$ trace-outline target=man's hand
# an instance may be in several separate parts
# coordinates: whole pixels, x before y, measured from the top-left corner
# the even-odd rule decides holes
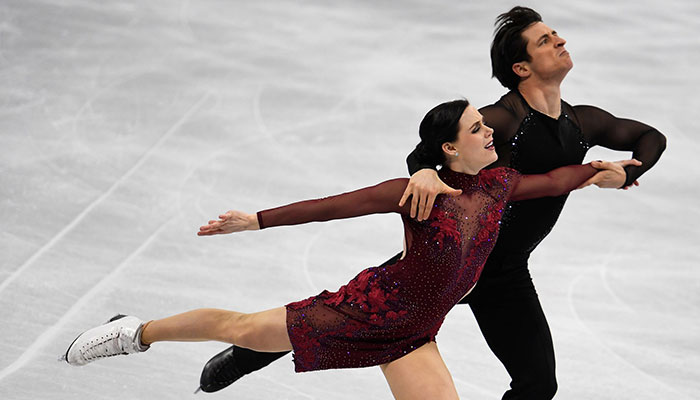
[[[634,158],[629,160],[622,160],[614,162],[604,161],[595,161],[591,162],[592,167],[601,170],[578,188],[579,189],[593,184],[601,188],[620,188],[625,183],[627,176],[624,167],[629,165],[638,166],[642,165],[642,163]],[[632,186],[637,186],[639,185],[638,181],[634,181],[632,185],[622,188],[625,190]]]
[[[197,236],[206,236],[232,233],[247,230],[255,230],[259,229],[257,215],[244,213],[240,211],[235,211],[233,210],[219,216],[219,220],[210,220],[207,225],[201,226]]]
[[[440,180],[435,170],[431,169],[422,169],[414,174],[410,179],[409,183],[399,203],[400,208],[404,205],[408,198],[412,196],[411,204],[410,217],[415,218],[417,213],[419,221],[427,219],[431,212],[435,199],[439,193],[454,196],[462,195],[462,190],[453,189]]]

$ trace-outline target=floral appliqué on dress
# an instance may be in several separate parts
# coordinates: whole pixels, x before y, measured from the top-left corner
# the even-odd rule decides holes
[[[431,222],[430,226],[438,229],[438,231],[434,238],[438,244],[440,250],[443,250],[444,242],[446,238],[451,238],[457,246],[461,246],[461,236],[459,231],[457,228],[457,222],[453,213],[451,213],[434,208],[431,213],[430,218],[434,218],[434,222]]]

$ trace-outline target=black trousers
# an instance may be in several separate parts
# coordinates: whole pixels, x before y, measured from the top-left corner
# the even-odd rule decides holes
[[[555,358],[551,333],[528,270],[527,265],[520,265],[493,279],[483,276],[472,292],[461,302],[469,304],[489,347],[505,367],[511,378],[510,389],[503,395],[502,400],[526,399],[531,400],[549,400],[553,398],[557,389],[555,370]]]

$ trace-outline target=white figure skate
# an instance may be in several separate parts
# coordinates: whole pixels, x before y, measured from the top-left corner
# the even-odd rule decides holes
[[[110,319],[107,323],[84,332],[75,339],[61,359],[74,366],[82,366],[99,359],[119,355],[123,355],[146,351],[151,346],[146,346],[141,343],[141,333],[145,322],[134,316],[126,316],[120,314]]]

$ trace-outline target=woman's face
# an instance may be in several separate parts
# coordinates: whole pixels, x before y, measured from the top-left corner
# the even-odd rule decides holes
[[[447,160],[453,170],[471,174],[476,174],[480,170],[496,161],[498,157],[496,153],[492,138],[493,130],[484,123],[483,117],[474,106],[469,105],[465,110],[460,118],[458,136],[455,142],[447,143],[443,144],[443,149],[446,153]]]

